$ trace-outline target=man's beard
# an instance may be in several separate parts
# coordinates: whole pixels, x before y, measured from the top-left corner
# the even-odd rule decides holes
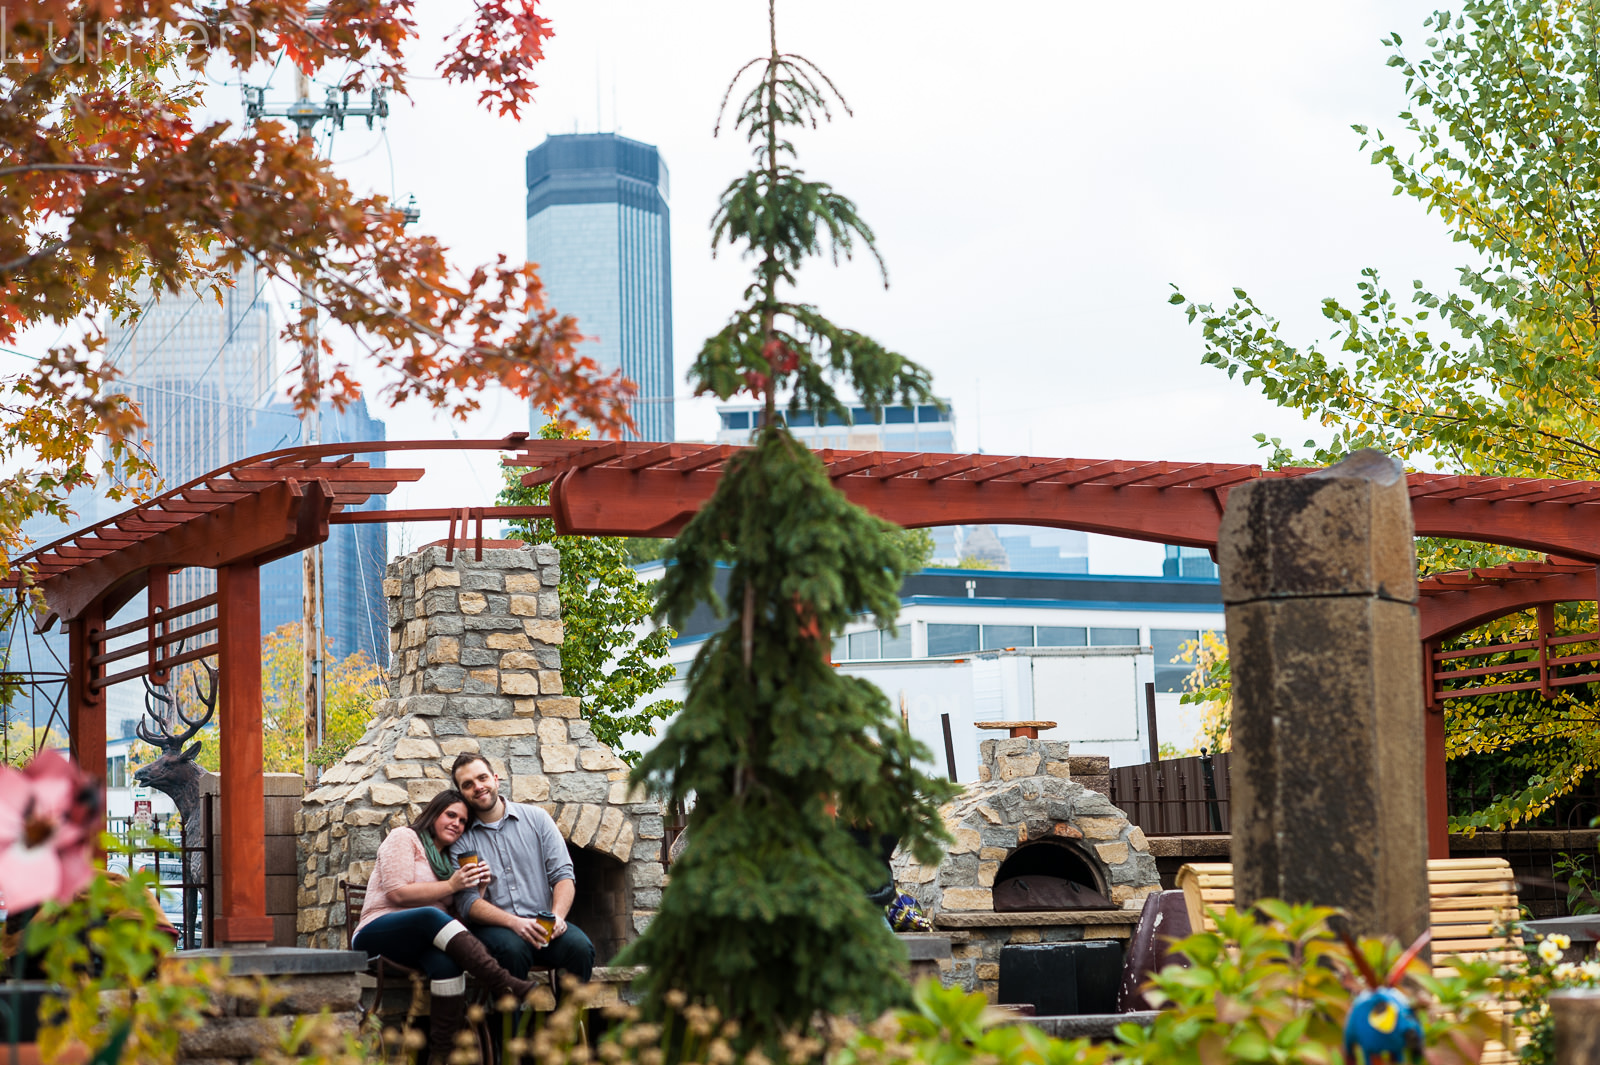
[[[499,798],[497,790],[487,792],[487,796],[481,799],[475,797],[468,799],[468,804],[476,813],[486,813],[492,811],[497,804]]]

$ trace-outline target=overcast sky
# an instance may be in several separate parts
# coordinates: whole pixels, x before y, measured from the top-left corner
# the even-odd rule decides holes
[[[878,236],[892,282],[886,292],[866,264],[808,266],[802,294],[838,322],[865,331],[931,369],[937,392],[953,401],[959,447],[995,453],[1106,458],[1259,461],[1255,431],[1302,441],[1307,427],[1217,371],[1200,365],[1200,336],[1167,301],[1173,282],[1192,297],[1221,301],[1242,286],[1303,340],[1326,335],[1319,299],[1350,294],[1362,267],[1379,266],[1392,288],[1418,277],[1445,286],[1464,254],[1414,200],[1394,197],[1388,174],[1370,165],[1350,124],[1363,121],[1398,134],[1404,88],[1379,40],[1394,29],[1417,47],[1428,4],[1397,0],[1316,5],[1255,2],[1092,4],[1068,0],[1007,0],[985,5],[900,0],[783,0],[779,6],[780,46],[816,60],[844,91],[856,115],[799,138],[802,167],[852,197]],[[472,91],[418,79],[412,102],[397,102],[384,139],[354,123],[333,140],[332,155],[356,184],[418,198],[422,230],[438,235],[464,264],[525,255],[523,157],[549,133],[614,131],[660,147],[669,172],[679,438],[704,440],[716,431],[711,401],[691,399],[683,374],[703,338],[724,324],[749,273],[735,256],[710,257],[707,226],[719,190],[746,167],[742,141],[711,137],[718,101],[733,70],[765,49],[765,4],[757,0],[545,0],[554,31],[535,104],[518,123],[476,110]],[[455,427],[419,409],[379,410],[392,437],[491,436],[527,426],[524,405],[508,398]],[[490,503],[495,479],[483,455],[476,470],[442,457],[432,477],[391,497],[393,506]],[[1149,572],[1154,554],[1119,552],[1097,541],[1094,569]],[[421,4],[420,61],[435,52],[447,4]],[[212,108],[237,114],[236,87],[215,87]],[[288,100],[293,81],[280,70],[268,99]]]

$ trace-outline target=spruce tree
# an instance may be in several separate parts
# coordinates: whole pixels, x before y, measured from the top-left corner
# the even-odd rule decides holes
[[[683,709],[633,775],[668,800],[692,802],[687,850],[675,866],[658,914],[624,960],[650,967],[643,986],[654,1005],[676,988],[738,1020],[744,1045],[769,1045],[823,1014],[874,1015],[906,998],[902,952],[867,892],[883,884],[885,867],[851,837],[850,828],[893,837],[931,861],[945,832],[936,811],[950,785],[915,768],[929,753],[906,733],[882,692],[866,681],[841,675],[827,660],[832,637],[856,614],[870,610],[886,628],[896,620],[902,576],[917,560],[914,540],[845,500],[818,459],[780,424],[777,397],[787,395],[787,409],[850,416],[834,385],[846,382],[869,408],[931,401],[929,377],[921,367],[788,296],[804,260],[826,253],[848,258],[861,246],[883,267],[872,234],[850,200],[799,170],[787,131],[831,119],[830,107],[849,108],[827,77],[803,56],[779,52],[770,0],[771,51],[740,69],[724,97],[723,110],[747,72],[760,75],[737,108],[736,125],[747,133],[757,165],[725,189],[713,221],[713,248],[725,241],[755,260],[755,276],[729,325],[707,340],[690,371],[699,390],[725,398],[744,390],[762,398],[766,413],[751,448],[730,459],[713,496],[666,551],[669,564],[658,591],[657,616],[678,623],[705,601],[731,619],[696,656]],[[726,605],[712,583],[720,564],[731,565]]]

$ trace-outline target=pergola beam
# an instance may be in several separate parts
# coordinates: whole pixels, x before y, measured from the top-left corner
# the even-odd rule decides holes
[[[217,568],[246,560],[269,561],[324,540],[333,501],[323,496],[320,487],[298,499],[292,499],[287,484],[269,485],[223,510],[204,513],[178,527],[158,531],[44,581],[43,588],[51,613],[71,621],[90,603],[105,595],[113,586],[153,566]]]

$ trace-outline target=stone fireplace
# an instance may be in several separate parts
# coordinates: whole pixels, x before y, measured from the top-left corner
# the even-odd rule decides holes
[[[500,541],[456,551],[433,544],[388,565],[383,584],[391,629],[390,697],[376,702],[366,735],[305,797],[296,825],[301,873],[298,938],[301,946],[343,946],[348,932],[339,881],[366,884],[378,846],[389,830],[409,822],[429,799],[450,786],[449,768],[460,753],[482,753],[502,779],[502,794],[511,800],[539,804],[554,817],[573,859],[578,893],[571,918],[593,939],[601,965],[641,932],[659,906],[665,875],[661,805],[629,791],[626,764],[590,732],[577,698],[563,693],[560,650],[564,637],[558,593],[559,555],[555,548]]]
[[[892,863],[899,888],[914,896],[938,928],[952,933],[954,962],[944,977],[946,985],[981,991],[997,1002],[1001,950],[1007,945],[1127,938],[1147,894],[1161,890],[1157,868],[1144,835],[1105,795],[1071,779],[1068,743],[1022,737],[982,741],[979,780],[940,811],[955,842],[938,863],[926,866],[899,852]]]

